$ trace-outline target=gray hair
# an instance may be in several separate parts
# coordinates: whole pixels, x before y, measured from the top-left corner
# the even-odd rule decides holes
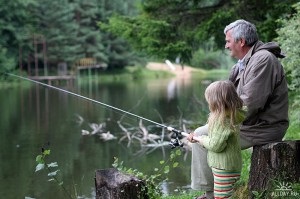
[[[225,34],[230,30],[232,30],[232,37],[233,37],[235,42],[243,38],[244,39],[247,46],[251,46],[258,41],[258,36],[257,31],[255,25],[245,20],[241,19],[233,22],[226,26],[224,30],[224,34]]]

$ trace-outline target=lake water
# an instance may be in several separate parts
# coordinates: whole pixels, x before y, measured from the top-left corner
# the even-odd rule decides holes
[[[160,168],[160,160],[167,160],[172,149],[167,145],[163,147],[147,147],[138,140],[141,139],[138,128],[140,119],[72,95],[22,80],[18,87],[0,89],[0,105],[1,111],[0,122],[0,198],[13,199],[29,197],[39,199],[66,198],[61,188],[53,182],[48,182],[47,170],[35,172],[36,163],[35,159],[37,155],[41,153],[42,148],[47,148],[52,151],[47,160],[49,162],[57,162],[59,171],[57,177],[62,177],[64,187],[71,193],[76,193],[83,198],[94,198],[94,184],[95,170],[111,168],[115,157],[122,161],[124,166],[137,169],[148,175],[154,174],[154,168]],[[144,117],[155,122],[181,129],[185,127],[191,130],[205,122],[208,111],[203,92],[209,80],[193,79],[174,79],[143,81],[117,81],[112,83],[90,82],[85,84],[77,82],[70,86],[54,85],[61,88]],[[182,155],[178,158],[179,167],[171,170],[168,175],[169,181],[163,184],[162,188],[165,193],[175,194],[177,189],[189,189],[190,179],[190,158],[191,152],[182,148]],[[103,133],[109,132],[117,138],[106,142],[99,136],[100,131],[93,135],[83,135],[82,132],[90,132],[94,129],[92,124],[103,124],[101,129]],[[149,133],[161,136],[163,129],[150,122],[143,121],[142,125],[147,128]],[[126,128],[130,134],[138,137],[130,142],[119,124]],[[170,142],[169,137],[165,136],[164,141]],[[149,140],[147,144],[154,144]],[[168,134],[165,128],[164,134]]]

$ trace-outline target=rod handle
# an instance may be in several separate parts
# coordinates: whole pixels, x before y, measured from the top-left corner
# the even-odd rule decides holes
[[[170,131],[174,132],[175,133],[180,134],[186,137],[190,136],[189,135],[188,133],[180,131],[172,127],[167,127],[167,130]]]

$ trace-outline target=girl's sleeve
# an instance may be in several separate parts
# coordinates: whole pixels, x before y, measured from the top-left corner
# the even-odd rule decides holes
[[[218,153],[223,151],[226,147],[227,145],[227,141],[231,133],[230,129],[223,129],[221,130],[219,129],[210,134],[212,135],[210,136],[205,135],[201,136],[203,146],[208,150]]]

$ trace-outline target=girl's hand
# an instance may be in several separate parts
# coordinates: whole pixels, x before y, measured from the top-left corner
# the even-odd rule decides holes
[[[197,141],[193,139],[195,135],[193,131],[192,134],[191,132],[187,138],[187,140],[191,142],[192,143],[196,143]]]

